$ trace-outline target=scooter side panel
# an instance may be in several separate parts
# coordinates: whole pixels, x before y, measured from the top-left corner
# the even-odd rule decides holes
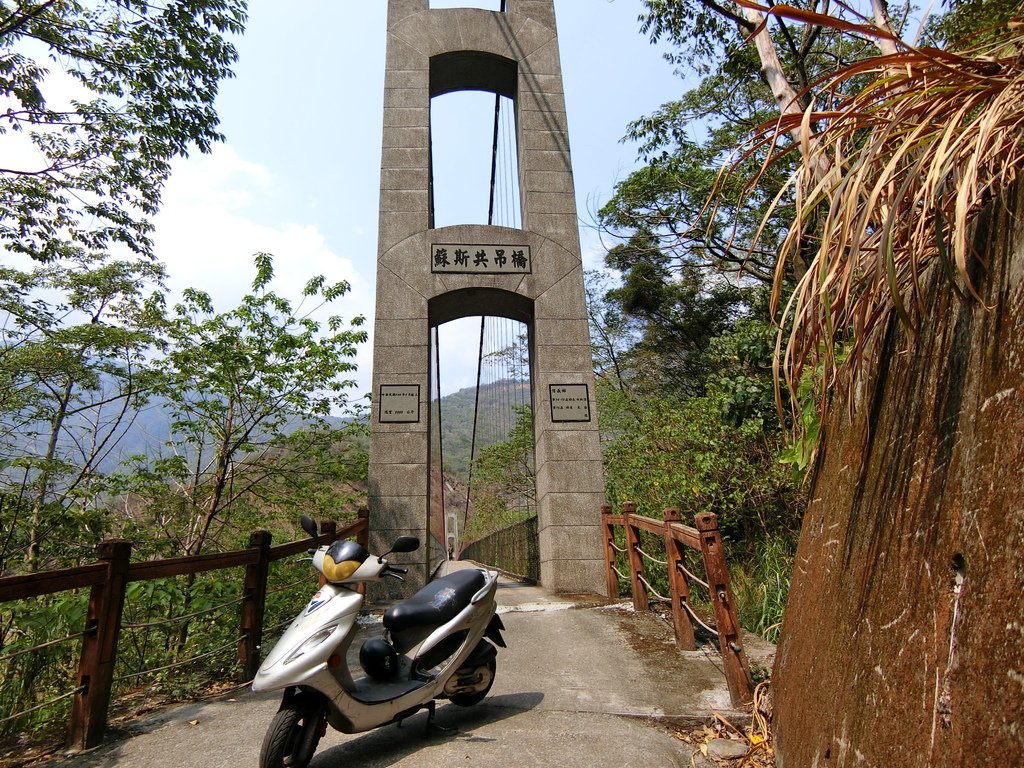
[[[347,733],[354,733],[367,731],[393,720],[402,713],[421,707],[442,694],[445,685],[453,673],[462,666],[472,653],[483,636],[495,609],[496,574],[488,573],[490,581],[476,597],[477,602],[472,603],[449,622],[436,630],[416,649],[415,656],[421,655],[453,632],[465,629],[470,630],[461,646],[438,671],[432,680],[424,685],[394,699],[381,702],[363,702],[353,698],[348,691],[341,691],[330,701],[328,720],[334,729]]]
[[[317,592],[300,614],[296,617],[265,659],[253,680],[252,689],[257,692],[279,689],[293,685],[305,685],[307,679],[324,667],[329,656],[337,649],[343,638],[352,632],[362,601],[362,596],[350,590],[330,585],[326,585]],[[322,630],[331,632],[320,643],[291,658],[309,639]],[[334,687],[340,687],[336,681]]]

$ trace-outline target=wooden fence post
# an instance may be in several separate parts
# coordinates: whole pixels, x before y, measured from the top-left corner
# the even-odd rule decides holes
[[[606,587],[608,597],[613,600],[619,597],[618,575],[615,570],[617,559],[617,553],[614,547],[615,537],[615,526],[609,521],[609,517],[612,513],[612,506],[606,504],[601,506],[602,524],[602,529],[604,536]]]
[[[622,504],[623,522],[625,530],[630,570],[630,577],[634,609],[638,611],[646,610],[649,605],[646,588],[641,580],[644,574],[644,567],[643,558],[638,550],[639,544],[639,528],[632,523],[631,516],[637,512],[637,505],[632,502],[626,502]]]
[[[332,543],[337,537],[337,522],[333,520],[325,520],[321,522],[319,530],[321,536],[329,536]]]
[[[666,508],[663,513],[665,529],[664,537],[671,599],[672,616],[677,648],[681,650],[695,650],[696,646],[692,622],[689,615],[683,606],[690,602],[689,589],[685,575],[680,569],[680,564],[685,562],[686,545],[671,535],[671,524],[681,522],[680,511],[675,508]]]
[[[721,654],[733,706],[748,704],[752,701],[753,683],[739,631],[719,527],[715,513],[703,513],[696,516],[695,522],[700,535],[700,542],[719,638]]]
[[[251,533],[249,541],[249,548],[258,550],[258,561],[246,566],[244,578],[240,622],[240,637],[238,643],[238,658],[241,669],[242,681],[253,680],[260,664],[260,649],[262,638],[270,561],[271,533],[262,530]]]
[[[77,680],[80,691],[74,696],[66,745],[71,748],[88,749],[101,743],[106,726],[127,583],[127,579],[132,543],[125,540],[107,540],[100,543],[97,558],[108,566],[105,581],[92,587],[90,596]]]
[[[366,547],[369,545],[369,510],[365,508],[360,508],[357,513],[358,519],[363,525],[356,536],[356,540],[361,546]]]

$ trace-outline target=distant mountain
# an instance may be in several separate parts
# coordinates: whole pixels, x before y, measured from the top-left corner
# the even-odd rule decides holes
[[[446,470],[464,479],[468,474],[474,429],[474,413],[476,413],[476,439],[475,448],[477,455],[482,448],[505,439],[516,419],[516,408],[530,403],[530,392],[529,381],[501,380],[480,386],[478,408],[476,387],[469,387],[441,398],[440,407],[441,441],[439,446],[436,430],[434,434],[434,451],[440,449]],[[437,419],[437,400],[431,403],[433,417]]]
[[[105,474],[117,471],[132,456],[158,457],[170,439],[170,421],[165,399],[154,397],[141,408],[129,414],[113,429],[101,414],[90,411],[68,417],[65,421],[59,443],[59,454],[74,462],[79,459],[78,452],[83,445],[89,450],[98,443],[104,446],[95,469]],[[14,437],[14,454],[42,456],[45,452],[49,433],[49,424],[41,422],[22,426]],[[346,420],[336,417],[325,417],[328,424],[337,428],[344,427]],[[288,432],[302,427],[302,420],[295,419]],[[101,426],[96,434],[97,421]]]
[[[476,387],[469,387],[444,397],[440,400],[440,423],[442,431],[439,443],[437,431],[433,433],[435,455],[440,451],[446,471],[464,482],[467,478],[474,433],[474,414],[476,434],[475,449],[477,454],[487,446],[505,439],[516,419],[516,409],[530,402],[530,390],[528,381],[502,380],[480,386],[478,407]],[[103,473],[115,472],[125,460],[134,455],[157,457],[170,437],[170,424],[164,401],[155,397],[121,424],[112,438],[106,441],[108,449],[96,468]],[[18,453],[41,455],[45,449],[48,425],[40,424],[23,428],[18,441]],[[90,431],[96,426],[84,417],[71,418],[65,425],[64,446],[73,452],[75,444],[91,444]],[[326,421],[339,429],[345,425],[345,419],[330,416]],[[438,419],[438,405],[436,400],[431,403],[432,419]],[[297,419],[292,429],[298,429],[302,422]]]

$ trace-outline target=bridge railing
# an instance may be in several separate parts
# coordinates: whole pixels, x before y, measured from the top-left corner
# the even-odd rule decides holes
[[[72,701],[66,742],[69,747],[87,749],[101,743],[107,722],[128,584],[243,567],[236,654],[242,680],[251,680],[259,666],[270,564],[303,553],[314,544],[308,539],[271,546],[271,534],[265,530],[251,533],[248,549],[227,552],[132,563],[130,559],[132,543],[125,540],[105,540],[98,546],[98,562],[78,567],[0,578],[0,604],[86,588],[90,589],[84,629],[63,640],[82,640],[74,689],[44,703],[48,705],[69,697]],[[368,537],[368,512],[360,509],[358,520],[340,528],[334,520],[321,523],[317,546],[345,538],[354,538],[365,547]],[[25,654],[55,644],[51,642],[19,650],[16,655]],[[21,712],[4,715],[0,722],[23,716],[42,705]]]
[[[492,566],[512,575],[537,584],[540,579],[538,532],[538,519],[535,515],[469,544],[460,554],[461,559],[471,560]]]
[[[619,598],[620,580],[629,584],[635,610],[646,610],[653,601],[665,602],[670,605],[677,646],[680,650],[696,650],[695,624],[718,639],[732,705],[737,706],[749,704],[753,697],[753,683],[740,632],[717,516],[711,512],[695,516],[695,527],[681,524],[679,510],[672,508],[664,509],[664,521],[637,514],[637,504],[628,502],[621,505],[621,513],[614,514],[610,505],[602,506],[602,528],[604,535],[607,589],[610,598]],[[690,592],[699,587],[706,596],[713,615],[713,624],[702,619],[694,607]],[[665,566],[668,596],[660,594],[651,583],[654,578],[647,563]],[[704,580],[694,573],[695,561],[703,566]],[[694,557],[687,557],[688,552],[695,553]]]

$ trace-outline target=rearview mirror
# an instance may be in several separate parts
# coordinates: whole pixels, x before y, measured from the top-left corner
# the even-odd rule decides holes
[[[312,538],[317,538],[319,534],[317,525],[314,519],[307,515],[302,515],[300,519],[300,525],[305,532]]]
[[[403,553],[412,552],[418,549],[420,545],[420,541],[417,537],[411,536],[399,536],[392,545],[388,553],[393,552]]]

